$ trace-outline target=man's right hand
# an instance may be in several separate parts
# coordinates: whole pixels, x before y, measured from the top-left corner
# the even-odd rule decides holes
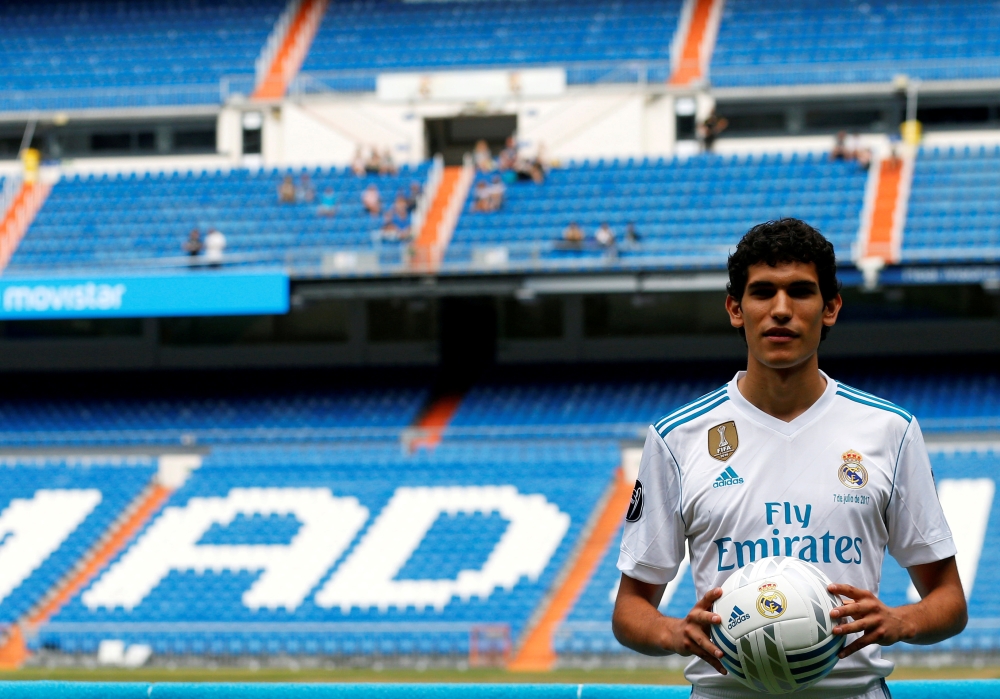
[[[705,661],[723,675],[729,674],[719,660],[723,654],[710,639],[710,627],[714,624],[719,624],[723,621],[720,616],[712,612],[713,603],[722,596],[722,588],[714,588],[706,593],[684,618],[665,618],[671,623],[668,641],[669,650],[686,657],[693,654]]]

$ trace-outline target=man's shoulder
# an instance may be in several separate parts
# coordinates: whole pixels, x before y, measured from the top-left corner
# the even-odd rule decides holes
[[[836,390],[836,396],[839,402],[836,408],[837,412],[846,411],[862,414],[865,419],[879,420],[899,425],[909,425],[915,418],[910,412],[890,401],[875,395],[853,387],[839,381],[834,381]]]
[[[674,410],[652,424],[652,428],[665,442],[672,432],[693,422],[704,419],[712,420],[712,413],[729,401],[728,384],[724,385]]]

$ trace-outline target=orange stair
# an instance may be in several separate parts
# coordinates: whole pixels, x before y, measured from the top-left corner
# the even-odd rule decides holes
[[[441,224],[445,216],[450,202],[458,184],[462,171],[462,166],[449,166],[444,168],[440,184],[428,211],[422,227],[418,233],[413,245],[413,266],[419,269],[429,269],[435,265],[436,251],[438,247]]]
[[[460,404],[462,399],[461,395],[452,394],[441,397],[434,402],[417,422],[415,428],[427,432],[412,442],[411,448],[424,447],[436,447],[441,441],[443,432],[452,419]]]
[[[893,235],[896,211],[902,178],[903,162],[900,158],[886,158],[880,164],[879,177],[866,248],[866,257],[880,257],[888,261],[894,256],[893,245]]]
[[[44,601],[17,624],[12,626],[0,650],[0,669],[15,669],[21,666],[28,655],[22,627],[34,628],[48,620],[65,604],[91,581],[131,540],[148,520],[157,512],[173,490],[157,484],[146,491],[134,505],[130,514],[116,527],[109,532],[89,555],[80,562],[72,574],[60,582],[49,592]]]
[[[303,0],[290,25],[287,33],[270,66],[266,75],[252,95],[253,99],[269,100],[280,99],[284,97],[291,82],[300,69],[330,0]]]
[[[50,185],[34,182],[25,181],[16,195],[7,211],[3,213],[3,219],[0,225],[0,272],[4,269],[9,262],[24,235],[51,189]]]
[[[714,5],[718,0],[695,0],[695,4],[685,40],[680,61],[669,82],[672,85],[687,85],[701,78],[702,70],[704,42],[708,29]]]
[[[612,542],[612,538],[621,524],[631,496],[634,484],[624,479],[619,472],[612,487],[612,492],[592,531],[566,577],[549,600],[538,622],[531,631],[508,668],[513,671],[528,672],[551,670],[555,663],[556,656],[553,646],[554,634],[581,594]]]

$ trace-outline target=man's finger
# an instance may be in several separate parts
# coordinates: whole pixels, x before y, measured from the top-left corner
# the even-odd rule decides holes
[[[713,588],[706,593],[696,604],[694,608],[699,609],[710,610],[715,601],[722,595],[722,588]]]
[[[716,669],[716,671],[723,675],[728,674],[726,670],[717,657],[713,654],[705,651],[699,647],[693,648],[694,654]]]
[[[852,633],[861,633],[877,625],[878,622],[866,618],[862,618],[851,623],[839,625],[834,627],[833,632],[836,635],[846,635]]]
[[[714,658],[718,658],[722,656],[722,651],[705,635],[699,632],[692,632],[689,637],[700,648],[705,652]]]
[[[848,657],[864,647],[875,643],[875,641],[871,636],[866,634],[856,640],[842,649],[838,656],[842,659]]]
[[[828,586],[828,590],[833,593],[848,597],[851,599],[856,601],[866,596],[872,596],[869,591],[860,589],[850,585],[844,584],[837,584],[835,583]]]
[[[864,615],[867,610],[860,604],[855,602],[836,607],[831,610],[831,618],[859,617]]]
[[[694,609],[688,614],[688,620],[696,624],[706,627],[715,624],[721,624],[722,621],[721,616],[710,611],[706,611]]]

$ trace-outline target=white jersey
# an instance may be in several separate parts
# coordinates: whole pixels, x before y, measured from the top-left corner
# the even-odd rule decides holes
[[[914,417],[894,404],[827,378],[824,394],[806,412],[788,423],[774,418],[750,404],[736,387],[742,371],[729,384],[671,413],[649,428],[624,532],[618,566],[627,576],[652,584],[665,584],[675,577],[688,549],[698,599],[725,581],[733,572],[764,556],[796,556],[816,565],[832,580],[878,593],[885,548],[904,567],[938,561],[957,553],[937,495],[922,434]],[[832,672],[810,690],[810,696],[839,697],[859,695],[876,688],[894,665],[881,657],[879,645],[871,645],[837,664]],[[731,677],[721,675],[695,656],[685,672],[697,695],[722,698],[760,696]]]

